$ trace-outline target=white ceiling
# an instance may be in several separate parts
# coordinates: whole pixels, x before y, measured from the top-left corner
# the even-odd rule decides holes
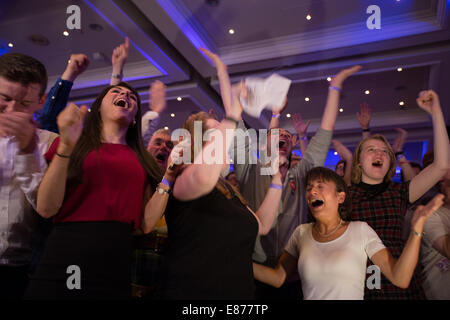
[[[124,36],[131,37],[132,47],[124,72],[126,80],[140,90],[144,102],[148,100],[148,87],[153,79],[159,79],[167,84],[169,101],[167,113],[163,116],[163,124],[171,128],[180,127],[186,116],[192,111],[214,109],[217,114],[223,114],[214,68],[197,48],[203,46],[219,53],[228,65],[232,81],[238,81],[247,76],[264,76],[276,72],[291,79],[293,83],[289,92],[287,113],[301,113],[305,119],[312,119],[310,134],[316,130],[320,122],[327,91],[326,77],[337,73],[340,69],[359,63],[364,69],[346,83],[342,103],[345,112],[339,114],[334,136],[353,147],[358,140],[360,131],[355,115],[360,103],[367,101],[374,111],[372,127],[393,139],[396,126],[408,128],[410,142],[430,139],[432,135],[429,117],[414,104],[418,91],[431,88],[439,92],[447,123],[450,123],[450,92],[446,75],[450,74],[450,61],[449,2],[444,0],[397,1],[393,0],[311,0],[307,1],[289,0],[217,0],[217,6],[208,5],[214,0],[39,0],[39,8],[31,1],[17,0],[13,1],[0,1],[0,52],[10,51],[30,54],[42,61],[48,69],[51,84],[63,71],[70,53],[86,53],[91,59],[91,67],[76,81],[70,98],[78,103],[92,101],[102,86],[109,82],[110,58],[113,48],[123,41]],[[74,4],[80,6],[82,30],[70,31],[70,37],[62,36],[67,18],[66,7]],[[366,27],[367,7],[374,4],[381,8],[381,30],[370,30]],[[244,117],[250,126],[261,129],[267,125],[270,115],[264,113],[260,119]],[[49,46],[37,46],[28,39],[34,34],[42,35],[49,40]],[[281,122],[284,127],[292,129],[291,123],[285,117]],[[93,31],[90,24],[99,24],[103,31]],[[102,53],[104,59],[94,60],[94,53]],[[405,108],[400,109],[397,103],[402,100],[406,102]],[[234,35],[227,33],[230,28],[236,29]],[[306,95],[312,99],[307,103],[303,100]],[[372,92],[367,96],[363,92],[366,88]],[[12,50],[6,45],[10,42],[14,43]],[[306,14],[311,14],[312,20],[306,20]],[[175,99],[179,96],[185,98],[180,102]],[[404,68],[402,72],[395,71],[400,66]],[[176,118],[169,117],[170,113],[176,113]]]

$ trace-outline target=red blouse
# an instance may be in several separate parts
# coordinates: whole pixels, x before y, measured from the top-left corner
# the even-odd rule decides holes
[[[83,162],[82,168],[83,172],[81,184],[67,187],[65,197],[61,209],[54,218],[54,222],[97,221],[116,221],[128,223],[133,223],[135,229],[139,228],[142,217],[143,199],[144,191],[147,185],[147,176],[136,155],[130,147],[126,145],[103,143],[99,150],[94,150],[88,153]],[[45,155],[46,160],[50,162],[54,157],[59,141],[57,137]]]

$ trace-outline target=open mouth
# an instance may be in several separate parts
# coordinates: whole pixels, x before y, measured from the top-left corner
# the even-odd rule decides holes
[[[156,154],[156,159],[160,161],[165,161],[167,158],[167,156],[163,154],[158,154],[157,156]]]
[[[315,208],[320,206],[324,204],[324,201],[317,199],[318,200],[314,200],[311,204],[311,206]]]
[[[120,107],[125,108],[129,105],[128,104],[124,99],[119,99],[115,101],[114,104],[115,105]]]
[[[372,164],[374,167],[381,168],[383,166],[383,162],[381,160],[377,160],[372,163]]]

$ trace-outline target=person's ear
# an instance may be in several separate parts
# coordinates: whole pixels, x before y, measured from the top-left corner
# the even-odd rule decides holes
[[[31,111],[31,113],[33,113],[37,111],[41,111],[42,108],[46,100],[47,96],[47,95],[45,92],[44,94],[38,101],[36,105],[34,105]]]
[[[338,203],[341,204],[345,201],[346,197],[346,193],[344,192],[340,192],[336,193],[338,194]]]

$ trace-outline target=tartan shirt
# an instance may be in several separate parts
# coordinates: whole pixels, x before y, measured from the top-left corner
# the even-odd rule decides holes
[[[362,183],[350,186],[350,192],[352,204],[352,220],[357,221],[365,221],[374,229],[384,244],[390,251],[394,258],[398,259],[402,252],[405,243],[402,237],[402,231],[404,222],[404,218],[409,204],[409,182],[397,183],[391,181],[376,185],[370,185]],[[413,299],[425,299],[419,278],[417,269],[411,281],[410,286],[406,289],[399,288],[390,283],[390,281],[381,274],[381,289],[375,289],[369,290],[366,285],[365,294],[365,299],[370,300]]]

